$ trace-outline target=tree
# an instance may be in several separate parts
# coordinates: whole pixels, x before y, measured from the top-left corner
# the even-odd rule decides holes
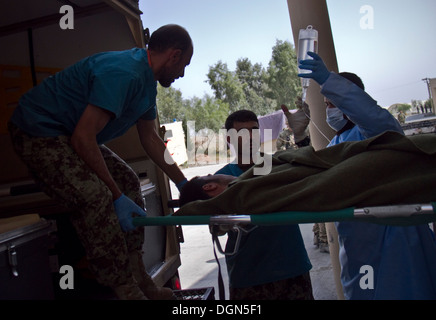
[[[202,99],[195,97],[189,101],[186,107],[186,122],[184,128],[186,128],[187,134],[185,135],[187,140],[188,154],[191,154],[195,162],[200,161],[197,157],[200,154],[210,156],[213,162],[215,160],[213,154],[209,154],[209,150],[217,151],[217,141],[219,129],[222,128],[229,113],[229,108],[228,104],[218,99],[216,99],[206,94]],[[188,124],[188,121],[194,121],[192,124],[192,122]]]
[[[188,102],[185,111],[185,121],[195,121],[196,131],[206,128],[213,130],[214,132],[218,132],[223,125],[229,113],[229,108],[228,104],[218,99],[206,95],[201,99],[195,97]]]
[[[219,99],[228,104],[230,113],[243,109],[251,110],[259,115],[263,115],[275,110],[269,106],[276,104],[265,96],[266,88],[266,84],[265,80],[266,74],[264,69],[261,64],[257,64],[253,65],[248,58],[241,58],[236,63],[236,71],[229,71],[227,64],[220,61],[213,66],[209,68],[208,78],[208,82],[214,92],[215,98]]]
[[[157,104],[159,113],[159,117],[160,123],[168,123],[173,122],[175,118],[177,121],[181,121],[184,119],[185,115],[184,101],[182,97],[182,92],[179,90],[171,87],[167,88],[162,87],[159,83],[157,90]]]
[[[257,95],[262,96],[265,88],[264,87],[265,71],[261,64],[257,63],[253,65],[248,58],[242,58],[237,60],[236,65],[236,70],[235,72],[238,79],[242,84],[245,84],[257,94]]]
[[[221,61],[210,67],[207,76],[208,82],[214,93],[214,97],[207,95],[202,98],[183,99],[181,91],[171,87],[165,88],[158,85],[157,103],[159,112],[160,122],[165,123],[171,122],[175,119],[183,122],[185,128],[187,121],[195,121],[197,129],[208,128],[216,131],[220,129],[226,118],[230,113],[242,109],[251,110],[260,116],[278,110],[281,104],[286,104],[292,109],[297,96],[301,93],[300,79],[298,77],[296,52],[291,43],[284,41],[277,40],[275,45],[272,49],[272,57],[266,70],[259,62],[254,64],[247,58],[241,58],[236,61],[236,70],[230,71],[227,64]]]
[[[295,99],[301,92],[300,80],[298,77],[297,59],[295,50],[290,42],[277,40],[276,44],[272,50],[272,57],[267,70],[258,63],[254,64],[247,58],[237,59],[235,71],[229,70],[227,64],[219,60],[214,66],[210,67],[207,75],[209,84],[214,92],[215,97],[229,104],[230,113],[242,109],[252,110],[258,115],[264,115],[279,109],[281,104],[285,104],[293,108]]]
[[[399,112],[403,111],[401,112],[407,113],[412,107],[411,105],[407,104],[399,104],[397,107],[397,111]]]
[[[229,70],[227,64],[222,62],[223,61],[218,61],[214,66],[210,67],[207,75],[208,79],[207,81],[210,85],[214,93],[216,99],[221,100],[229,105],[229,110],[231,113],[238,110],[242,109],[246,109],[248,105],[245,97],[242,83],[239,81],[235,73]]]
[[[269,89],[268,96],[276,101],[278,107],[282,104],[290,106],[290,108],[294,108],[294,101],[296,100],[297,96],[301,94],[301,81],[298,75],[297,57],[296,52],[292,44],[286,41],[277,40],[275,45],[272,50],[272,56],[267,69],[267,82]]]
[[[214,96],[204,95],[203,98],[194,97],[190,99],[183,99],[181,91],[170,87],[165,89],[158,84],[157,104],[161,123],[168,123],[174,120],[182,121],[185,132],[185,137],[192,136],[202,139],[201,144],[195,142],[195,154],[198,148],[207,150],[214,140],[215,135],[223,126],[228,115],[233,112],[242,109],[251,110],[259,116],[265,115],[279,109],[281,104],[285,104],[294,109],[294,102],[301,91],[300,80],[297,75],[297,60],[295,50],[290,42],[277,40],[275,45],[272,49],[272,57],[266,70],[259,62],[254,64],[247,58],[241,58],[236,61],[236,67],[234,71],[229,70],[227,64],[221,61],[210,67],[207,76],[207,81],[214,92]],[[192,127],[187,128],[188,121],[195,121],[195,133]]]
[[[266,82],[266,71],[259,62],[253,65],[247,57],[237,60],[235,73],[238,80],[242,85],[243,90],[246,103],[248,105],[247,109],[251,110],[258,115],[264,115],[273,112],[276,104],[273,100],[269,99],[266,94],[268,90]]]
[[[433,113],[434,112],[433,107],[433,100],[431,99],[427,99],[429,100],[426,100],[424,105],[426,112],[431,113]]]

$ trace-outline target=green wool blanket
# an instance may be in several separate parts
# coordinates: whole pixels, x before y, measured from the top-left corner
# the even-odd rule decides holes
[[[254,168],[247,171],[236,180],[220,195],[212,199],[188,203],[177,211],[176,215],[260,214],[283,211],[329,211],[353,207],[382,206],[421,203],[428,203],[436,200],[436,135],[420,135],[408,137],[392,132],[387,132],[380,135],[363,141],[347,142],[328,148],[316,151],[311,147],[277,152],[273,155],[271,172],[266,175],[254,175]]]

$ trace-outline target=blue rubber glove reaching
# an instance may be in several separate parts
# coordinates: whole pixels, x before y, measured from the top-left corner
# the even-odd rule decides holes
[[[115,211],[118,217],[121,227],[124,232],[132,231],[136,228],[133,224],[133,220],[134,214],[141,216],[146,216],[145,210],[140,207],[134,202],[129,198],[123,194],[119,198],[114,201],[114,205]]]
[[[314,59],[310,59],[304,60],[299,61],[299,69],[311,70],[313,72],[309,73],[298,74],[299,77],[306,78],[310,78],[315,80],[318,84],[323,85],[327,79],[329,77],[330,73],[320,56],[313,52],[308,52],[306,53]]]

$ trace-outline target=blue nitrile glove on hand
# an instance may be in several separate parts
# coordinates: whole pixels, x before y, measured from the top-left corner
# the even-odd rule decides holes
[[[185,184],[186,184],[188,180],[186,178],[180,182],[176,184],[176,186],[180,192],[182,188]]]
[[[125,232],[134,230],[136,228],[133,224],[133,220],[134,214],[141,216],[146,216],[145,210],[140,207],[134,202],[129,198],[123,194],[113,202],[116,214],[117,214],[122,230]]]
[[[310,78],[315,80],[318,84],[323,85],[330,75],[330,71],[328,70],[320,56],[313,52],[308,52],[306,53],[314,59],[310,59],[304,60],[299,61],[299,69],[312,70],[312,73],[297,74],[299,77],[306,78]]]

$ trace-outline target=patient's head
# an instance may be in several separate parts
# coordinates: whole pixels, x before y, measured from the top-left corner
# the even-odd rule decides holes
[[[193,178],[184,185],[180,193],[179,202],[181,207],[187,203],[198,200],[206,200],[214,197],[222,193],[226,189],[230,182],[236,179],[236,177],[228,175],[217,174],[217,175],[198,176]]]

